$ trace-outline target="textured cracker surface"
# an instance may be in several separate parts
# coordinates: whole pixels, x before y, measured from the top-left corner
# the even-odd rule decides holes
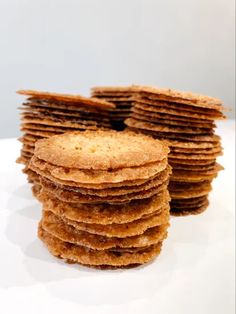
[[[131,264],[142,264],[147,262],[151,260],[160,253],[161,249],[161,243],[159,244],[148,247],[145,251],[141,252],[133,253],[126,253],[118,254],[105,250],[100,251],[96,250],[89,249],[82,246],[74,245],[67,242],[64,242],[46,232],[40,225],[38,233],[40,239],[44,242],[48,249],[53,255],[73,262],[82,264],[87,265],[100,265],[123,266]]]
[[[105,203],[103,202],[112,203],[118,203],[116,204],[129,202],[133,200],[148,198],[159,193],[165,189],[166,189],[168,184],[169,180],[166,181],[159,185],[144,191],[140,192],[135,192],[123,195],[116,196],[108,195],[103,197],[99,196],[79,193],[79,190],[73,189],[66,189],[65,187],[61,187],[55,184],[51,181],[42,177],[41,180],[42,187],[45,191],[45,192],[56,197],[60,200],[65,202],[94,203]]]
[[[123,223],[127,223],[132,221],[137,220],[147,215],[160,212],[167,207],[170,199],[168,191],[164,191],[159,194],[152,197],[152,198],[134,201],[120,205],[115,205],[103,203],[104,204],[86,204],[62,202],[55,198],[47,194],[42,191],[39,196],[39,200],[43,203],[45,210],[49,210],[53,211],[57,215],[72,220],[80,222],[89,223],[103,224],[105,225],[115,223],[119,224]]]
[[[174,133],[184,133],[197,134],[195,135],[200,134],[203,132],[201,128],[179,127],[181,126],[172,126],[150,123],[151,122],[146,122],[134,119],[135,118],[129,118],[125,120],[125,122],[128,126],[137,128],[141,129],[145,129],[153,131],[161,132]],[[205,133],[209,132],[210,131],[206,131]]]
[[[52,93],[40,91],[32,90],[19,90],[17,93],[22,95],[29,96],[40,99],[45,99],[62,101],[72,103],[81,103],[86,104],[90,106],[106,108],[111,109],[115,107],[114,105],[103,100],[91,98],[89,98],[79,95],[72,95],[66,94]]]
[[[91,184],[111,184],[120,183],[125,181],[140,180],[146,180],[155,176],[162,171],[167,168],[167,160],[166,158],[161,161],[157,163],[152,163],[148,164],[138,167],[129,167],[111,170],[110,171],[104,170],[83,170],[79,169],[62,167],[53,165],[38,158],[34,156],[31,162],[33,170],[37,171],[41,170],[45,174],[49,173],[53,177],[64,181],[68,181],[68,186],[71,181],[78,183]]]
[[[52,137],[48,139],[41,140],[36,143],[35,154],[37,157],[53,164],[65,167],[83,169],[94,169],[103,170],[138,166],[162,160],[167,157],[169,151],[166,145],[150,137],[129,132],[121,133],[123,132],[107,131],[99,130],[94,132],[90,131],[72,133],[68,133],[61,135]]]
[[[93,223],[85,223],[76,221],[63,217],[60,218],[66,223],[81,231],[85,231],[89,233],[101,235],[109,237],[113,237],[124,238],[131,236],[139,235],[145,232],[147,229],[165,224],[167,224],[169,220],[169,205],[168,205],[160,211],[151,214],[144,218],[137,219],[137,220],[126,223],[120,224],[115,223],[104,225]],[[55,214],[52,207],[51,211]]]
[[[41,222],[43,229],[47,231],[47,232],[63,241],[71,243],[78,245],[85,246],[97,250],[101,250],[113,248],[127,248],[144,247],[152,245],[164,240],[167,236],[167,232],[168,224],[155,227],[146,230],[143,234],[136,236],[124,238],[106,237],[93,234],[75,229],[74,227],[67,224],[58,216],[54,215],[52,212],[46,211],[43,215]]]
[[[135,103],[135,108],[141,109],[144,110],[151,112],[162,113],[175,116],[186,117],[194,118],[198,119],[211,120],[220,120],[225,119],[225,116],[221,113],[214,114],[200,113],[184,110],[175,109],[171,108],[166,108],[154,106],[145,103],[137,102],[139,103]]]

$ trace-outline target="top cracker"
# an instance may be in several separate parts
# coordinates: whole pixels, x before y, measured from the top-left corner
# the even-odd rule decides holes
[[[148,86],[137,86],[133,85],[132,88],[134,92],[140,92],[142,96],[152,97],[155,99],[160,100],[164,100],[166,101],[179,103],[186,104],[194,106],[206,108],[219,110],[223,110],[225,109],[222,105],[222,101],[219,99],[211,97],[193,93],[189,92],[185,92],[179,91],[172,89],[157,88]]]
[[[167,145],[146,135],[137,134],[133,132],[118,132],[111,130],[98,130],[94,131],[74,132],[53,136],[48,139],[39,140],[36,144],[35,149],[35,154],[38,158],[55,165],[70,168],[97,170],[109,170],[130,167],[135,167],[154,162],[158,162],[167,158],[169,150]]]
[[[78,103],[98,108],[107,109],[107,110],[111,109],[111,110],[115,108],[115,105],[104,100],[102,100],[95,98],[89,98],[79,95],[62,94],[58,93],[53,93],[40,91],[32,90],[20,90],[16,92],[19,94],[24,95],[39,99],[53,100],[71,103],[75,105]]]
[[[114,96],[121,97],[121,96],[125,97],[129,96],[133,96],[134,91],[132,86],[97,86],[99,87],[95,87],[91,88],[91,94],[96,97],[97,96],[108,96],[106,97]]]

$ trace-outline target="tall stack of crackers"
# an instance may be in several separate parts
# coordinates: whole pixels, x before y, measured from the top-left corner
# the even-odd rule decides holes
[[[167,89],[162,89],[134,86],[130,89],[134,91],[134,99],[132,113],[125,123],[131,130],[148,134],[156,138],[165,140],[170,147],[169,162],[173,169],[170,181],[169,189],[171,197],[171,213],[174,215],[181,215],[196,214],[200,213],[206,209],[208,205],[208,195],[212,188],[211,182],[222,168],[216,161],[216,158],[222,154],[222,149],[220,141],[220,137],[215,134],[215,120],[226,119],[222,112],[224,109],[220,100],[210,97]]]
[[[133,98],[133,90],[130,89],[130,87],[121,87],[118,89],[115,87],[107,87],[103,86],[105,87],[94,87],[91,89],[91,93],[92,97],[94,97],[108,101],[113,103],[117,106],[116,107],[113,111],[110,111],[110,116],[109,114],[110,121],[112,125],[112,128],[116,130],[124,130],[125,128],[124,120],[130,116]]]
[[[148,136],[131,132],[118,132],[111,130],[91,131],[67,133],[40,140],[36,143],[34,153],[29,165],[30,169],[39,175],[41,187],[37,195],[43,206],[43,213],[38,232],[40,238],[46,245],[52,254],[68,262],[101,268],[133,267],[150,261],[160,253],[162,244],[167,235],[167,229],[169,225],[169,194],[167,189],[170,171],[167,158],[169,147],[163,143]]]
[[[102,128],[107,129],[111,128],[110,118],[110,111],[114,111],[115,105],[100,99],[92,98],[88,98],[78,95],[73,95],[53,93],[44,92],[32,90],[21,90],[17,93],[28,97],[19,109],[21,110],[21,130],[23,133],[22,137],[19,139],[22,143],[21,155],[18,159],[18,163],[22,163],[26,166],[23,171],[28,175],[28,181],[35,183],[39,180],[38,179],[34,172],[30,171],[27,167],[30,159],[33,155],[35,144],[37,140],[55,135],[77,130],[95,130],[98,128]]]

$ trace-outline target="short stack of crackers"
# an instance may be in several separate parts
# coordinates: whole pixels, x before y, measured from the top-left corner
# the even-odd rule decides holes
[[[21,131],[24,133],[20,140],[23,144],[20,157],[17,161],[26,165],[24,171],[28,176],[30,182],[37,182],[37,176],[31,171],[27,167],[30,159],[33,155],[35,143],[37,140],[70,131],[77,130],[94,130],[98,128],[111,128],[110,119],[109,120],[110,111],[114,110],[115,105],[100,99],[92,98],[88,98],[78,95],[73,95],[52,93],[30,90],[19,90],[19,94],[27,96],[27,98],[20,108],[21,112]]]
[[[167,189],[170,171],[167,158],[169,150],[165,144],[148,136],[129,132],[118,132],[111,130],[99,130],[67,133],[40,140],[36,144],[34,154],[28,167],[39,175],[41,188],[37,196],[43,206],[43,213],[38,232],[40,238],[46,245],[52,254],[69,262],[102,268],[133,267],[150,261],[160,253],[162,244],[167,235],[167,229],[169,225],[169,194]]]
[[[215,134],[215,120],[226,119],[222,112],[224,109],[220,100],[206,96],[166,89],[162,89],[134,86],[129,89],[134,90],[134,95],[135,99],[133,103],[132,114],[125,122],[129,129],[137,132],[141,132],[166,141],[170,147],[169,162],[173,169],[170,181],[169,189],[171,197],[171,214],[176,215],[196,214],[205,210],[208,205],[208,195],[212,188],[211,184],[218,172],[222,167],[216,162],[216,158],[222,154],[222,149],[220,141],[220,137]]]
[[[126,127],[124,123],[124,120],[130,116],[133,98],[133,90],[130,89],[130,87],[119,87],[118,89],[115,87],[94,87],[91,89],[91,93],[92,97],[94,97],[108,101],[113,103],[117,106],[116,107],[113,111],[110,111],[110,116],[109,116],[113,129],[118,130],[122,130]]]

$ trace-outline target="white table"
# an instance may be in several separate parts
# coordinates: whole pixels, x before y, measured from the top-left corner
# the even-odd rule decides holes
[[[234,271],[234,186],[234,125],[232,120],[219,124],[219,132],[223,138],[223,144],[225,148],[225,155],[219,159],[226,169],[220,173],[214,184],[214,189],[210,196],[211,204],[206,212],[198,216],[172,218],[169,236],[164,245],[160,257],[147,266],[129,270],[107,271],[94,270],[75,265],[68,265],[50,255],[44,246],[37,238],[37,226],[41,213],[40,205],[31,195],[30,189],[25,177],[21,172],[21,166],[14,163],[19,153],[20,145],[15,139],[0,140],[0,198],[1,202],[0,213],[0,247],[1,251],[0,264],[0,310],[2,314],[15,313],[71,313],[94,313],[108,314],[121,313],[149,314],[153,313],[178,314],[213,314],[233,313]]]

